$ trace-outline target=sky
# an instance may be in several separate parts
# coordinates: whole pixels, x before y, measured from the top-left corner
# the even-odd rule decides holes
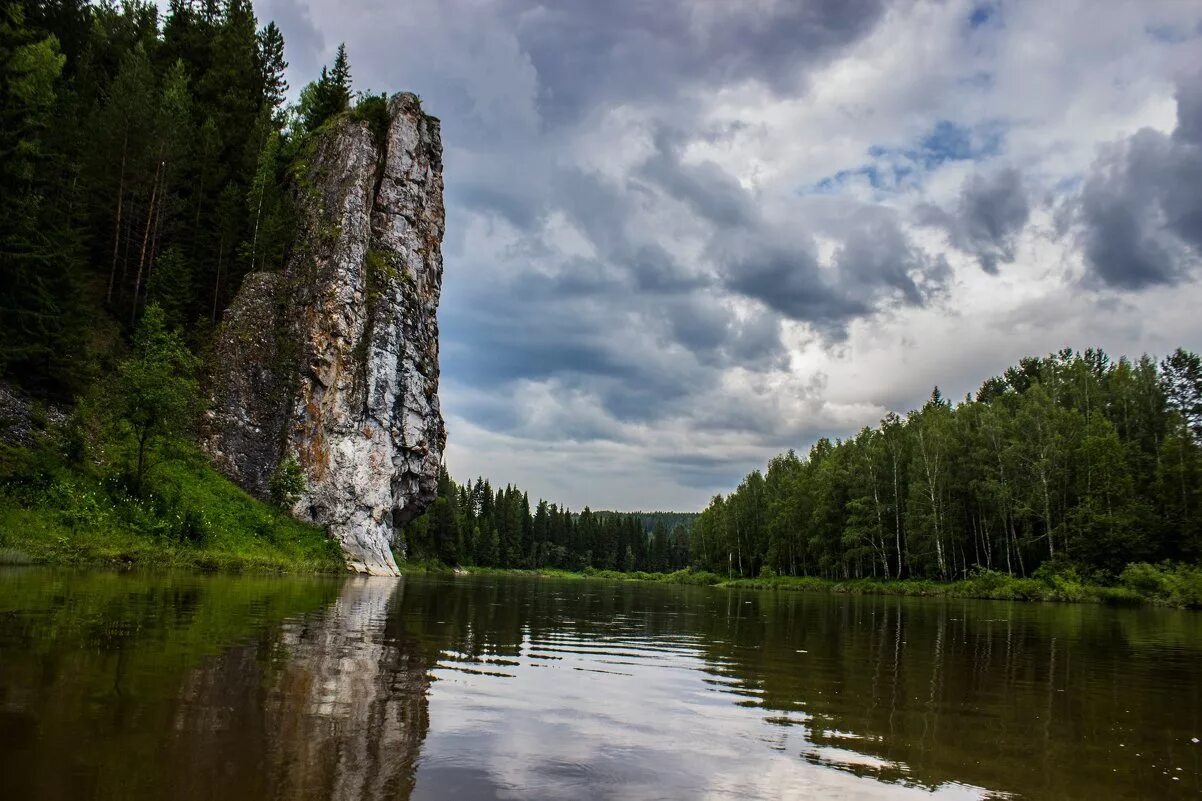
[[[692,0],[496,0],[258,0],[259,22],[275,19],[285,35],[293,94],[346,42],[357,89],[416,92],[442,124],[447,218],[441,308],[442,403],[449,431],[446,465],[460,481],[480,474],[574,508],[697,510],[777,453],[873,425],[887,412],[917,409],[935,386],[959,399],[1024,356],[1100,346],[1116,357],[1202,346],[1202,2],[899,0]]]

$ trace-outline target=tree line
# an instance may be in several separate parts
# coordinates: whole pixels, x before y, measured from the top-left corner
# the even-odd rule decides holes
[[[158,305],[167,325],[186,330],[190,349],[202,354],[217,321],[248,271],[280,269],[295,239],[294,174],[314,133],[329,119],[344,112],[376,118],[384,104],[382,96],[353,93],[346,49],[288,105],[284,39],[274,22],[260,27],[249,0],[171,0],[164,12],[145,0],[91,3],[84,0],[0,0],[0,311],[0,374],[38,396],[70,402],[116,365],[147,306]]]
[[[1116,576],[1127,563],[1166,560],[1197,562],[1202,558],[1202,366],[1197,354],[1180,349],[1159,363],[1149,357],[1113,360],[1100,350],[1064,351],[1041,358],[1026,358],[959,403],[949,402],[936,388],[924,406],[903,417],[892,413],[846,440],[819,439],[804,458],[791,450],[749,474],[733,493],[715,496],[692,527],[691,558],[695,566],[734,575],[808,575],[839,579],[864,577],[953,579],[983,568],[1026,577],[1046,564],[1071,566],[1102,580]]]
[[[579,513],[541,499],[532,507],[527,493],[511,485],[494,491],[487,478],[459,485],[444,469],[439,476],[437,499],[426,513],[399,532],[411,560],[436,560],[444,564],[527,569],[554,568],[570,570],[598,569],[626,572],[669,572],[687,567],[690,559],[687,526],[680,523],[669,529],[675,515],[657,512],[652,524],[638,513],[595,512],[586,507]]]

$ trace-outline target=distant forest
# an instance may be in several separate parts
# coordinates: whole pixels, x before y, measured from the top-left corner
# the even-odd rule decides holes
[[[716,496],[692,527],[691,560],[698,567],[742,576],[809,575],[838,579],[915,577],[952,579],[983,568],[1026,577],[1047,564],[1054,573],[1067,568],[1104,582],[1119,574],[1127,563],[1168,560],[1198,563],[1202,555],[1202,362],[1197,354],[1180,349],[1158,364],[1150,357],[1113,361],[1101,350],[1065,351],[1042,358],[1026,358],[957,404],[945,399],[937,388],[923,407],[903,417],[893,413],[847,440],[820,439],[803,458],[790,450],[750,474],[730,495]]]
[[[489,481],[482,478],[459,486],[444,470],[440,477],[438,498],[430,509],[401,532],[410,559],[438,561],[450,565],[466,564],[478,566],[529,569],[552,568],[571,570],[597,569],[601,570],[667,572],[686,568],[690,563],[688,527],[696,513],[626,513],[584,510],[578,513],[540,499],[533,507],[527,493],[511,485],[494,491]]]

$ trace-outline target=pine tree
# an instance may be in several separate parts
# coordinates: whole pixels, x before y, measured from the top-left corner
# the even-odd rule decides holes
[[[90,324],[81,293],[84,254],[78,229],[80,202],[77,170],[53,144],[52,125],[59,103],[59,82],[66,60],[54,35],[43,35],[27,26],[22,5],[13,2],[0,7],[0,369],[21,375],[28,387],[69,398],[87,377],[86,339]]]
[[[285,100],[288,87],[285,74],[288,64],[284,56],[284,40],[281,32],[274,22],[269,22],[258,34],[257,58],[265,103],[275,114],[281,108]]]
[[[344,43],[339,45],[332,68],[323,67],[320,78],[315,82],[305,86],[300,101],[300,114],[305,130],[311,133],[321,126],[324,122],[349,108],[351,99],[351,77],[349,61]]]

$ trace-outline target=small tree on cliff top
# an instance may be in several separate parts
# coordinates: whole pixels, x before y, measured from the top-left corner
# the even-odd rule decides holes
[[[332,68],[323,67],[320,79],[304,87],[300,99],[300,114],[306,131],[311,132],[315,130],[330,118],[348,109],[351,101],[351,74],[345,44],[340,44]]]

